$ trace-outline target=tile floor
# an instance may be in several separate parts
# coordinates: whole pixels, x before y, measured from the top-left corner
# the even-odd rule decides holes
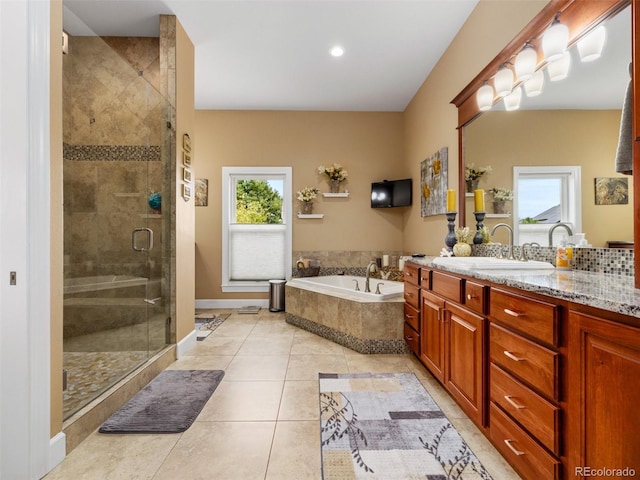
[[[198,342],[189,354],[172,364],[171,369],[224,369],[225,377],[192,426],[183,434],[145,435],[107,435],[94,432],[45,478],[49,480],[100,480],[105,479],[194,480],[198,479],[219,480],[321,480],[317,374],[321,372],[414,372],[495,480],[507,480],[519,478],[456,404],[412,355],[365,355],[357,353],[286,323],[283,313],[271,313],[264,309],[256,315],[242,315],[235,312],[205,340]]]

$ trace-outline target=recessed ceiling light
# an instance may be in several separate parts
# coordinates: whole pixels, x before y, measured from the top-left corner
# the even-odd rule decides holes
[[[344,49],[340,46],[334,46],[330,51],[331,55],[335,57],[339,57],[343,55],[344,53]]]

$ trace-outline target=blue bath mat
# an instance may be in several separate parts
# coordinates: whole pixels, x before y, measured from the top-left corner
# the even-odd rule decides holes
[[[224,375],[224,371],[218,370],[167,370],[162,372],[109,418],[99,429],[99,433],[177,433],[182,432],[189,428],[219,384]]]

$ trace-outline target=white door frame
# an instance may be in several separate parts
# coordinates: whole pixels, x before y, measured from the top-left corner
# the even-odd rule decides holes
[[[64,457],[64,434],[50,438],[50,161],[49,113],[50,109],[50,2],[39,0],[0,0],[0,121],[0,425],[0,478],[39,479]],[[10,272],[16,272],[16,285],[10,285]]]

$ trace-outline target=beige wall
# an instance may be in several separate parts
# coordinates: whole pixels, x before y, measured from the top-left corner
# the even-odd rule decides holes
[[[194,330],[195,298],[195,278],[194,274],[195,252],[195,216],[193,199],[187,202],[182,200],[182,182],[178,180],[176,184],[175,194],[176,222],[175,226],[176,246],[176,274],[175,279],[176,297],[176,337],[177,343]],[[182,142],[183,134],[189,133],[193,140],[192,145],[194,157],[198,154],[197,145],[194,133],[195,124],[194,81],[194,46],[180,23],[176,19],[176,43],[175,68],[176,78],[176,146],[178,157],[176,164],[175,178],[182,179]]]
[[[318,166],[340,162],[350,174],[345,186],[350,192],[349,198],[316,198],[314,213],[325,213],[322,220],[297,219],[294,215],[293,232],[293,250],[373,250],[394,251],[401,250],[405,209],[370,209],[370,183],[377,180],[407,178],[411,173],[403,167],[403,122],[401,113],[305,112],[271,111],[196,111],[197,152],[193,159],[196,177],[209,179],[209,198],[208,207],[196,207],[196,299],[246,298],[263,298],[265,294],[222,294],[221,289],[221,166],[293,166],[293,194],[305,186],[316,187],[328,193],[328,184],[315,173]],[[300,207],[295,199],[292,211],[297,212]],[[418,179],[414,173],[414,196]]]
[[[466,160],[478,166],[491,165],[493,171],[481,179],[480,188],[502,187],[513,188],[513,166],[560,165],[580,165],[582,185],[582,230],[587,234],[587,238],[594,247],[605,247],[608,240],[633,240],[633,199],[631,195],[628,205],[595,205],[594,194],[594,178],[599,177],[625,177],[614,172],[614,160],[618,139],[620,120],[620,110],[578,111],[574,110],[489,112],[472,124],[467,130],[467,145]],[[491,196],[487,195],[487,211],[491,211],[490,202]],[[473,203],[467,203],[468,210]]]
[[[62,54],[60,46],[60,33],[62,29],[62,1],[52,0],[50,7],[50,42],[51,46],[50,63],[50,140],[51,210],[50,217],[51,225],[50,254],[51,258],[50,271],[51,294],[50,301],[51,320],[50,325],[50,375],[51,379],[50,392],[51,399],[50,408],[50,436],[54,436],[62,430],[63,414],[63,395],[62,391],[63,349],[63,234],[62,180],[63,176],[62,145],[63,140],[62,121]]]
[[[405,161],[410,175],[419,178],[420,162],[441,148],[448,147],[449,165],[449,188],[458,189],[458,151],[457,110],[450,102],[519,32],[545,5],[547,1],[531,0],[515,1],[481,0],[445,53],[405,110],[404,120],[405,128]],[[446,221],[443,215],[421,218],[419,204],[416,200],[407,218],[404,233],[403,250],[437,254],[444,245],[444,237],[446,233]]]

